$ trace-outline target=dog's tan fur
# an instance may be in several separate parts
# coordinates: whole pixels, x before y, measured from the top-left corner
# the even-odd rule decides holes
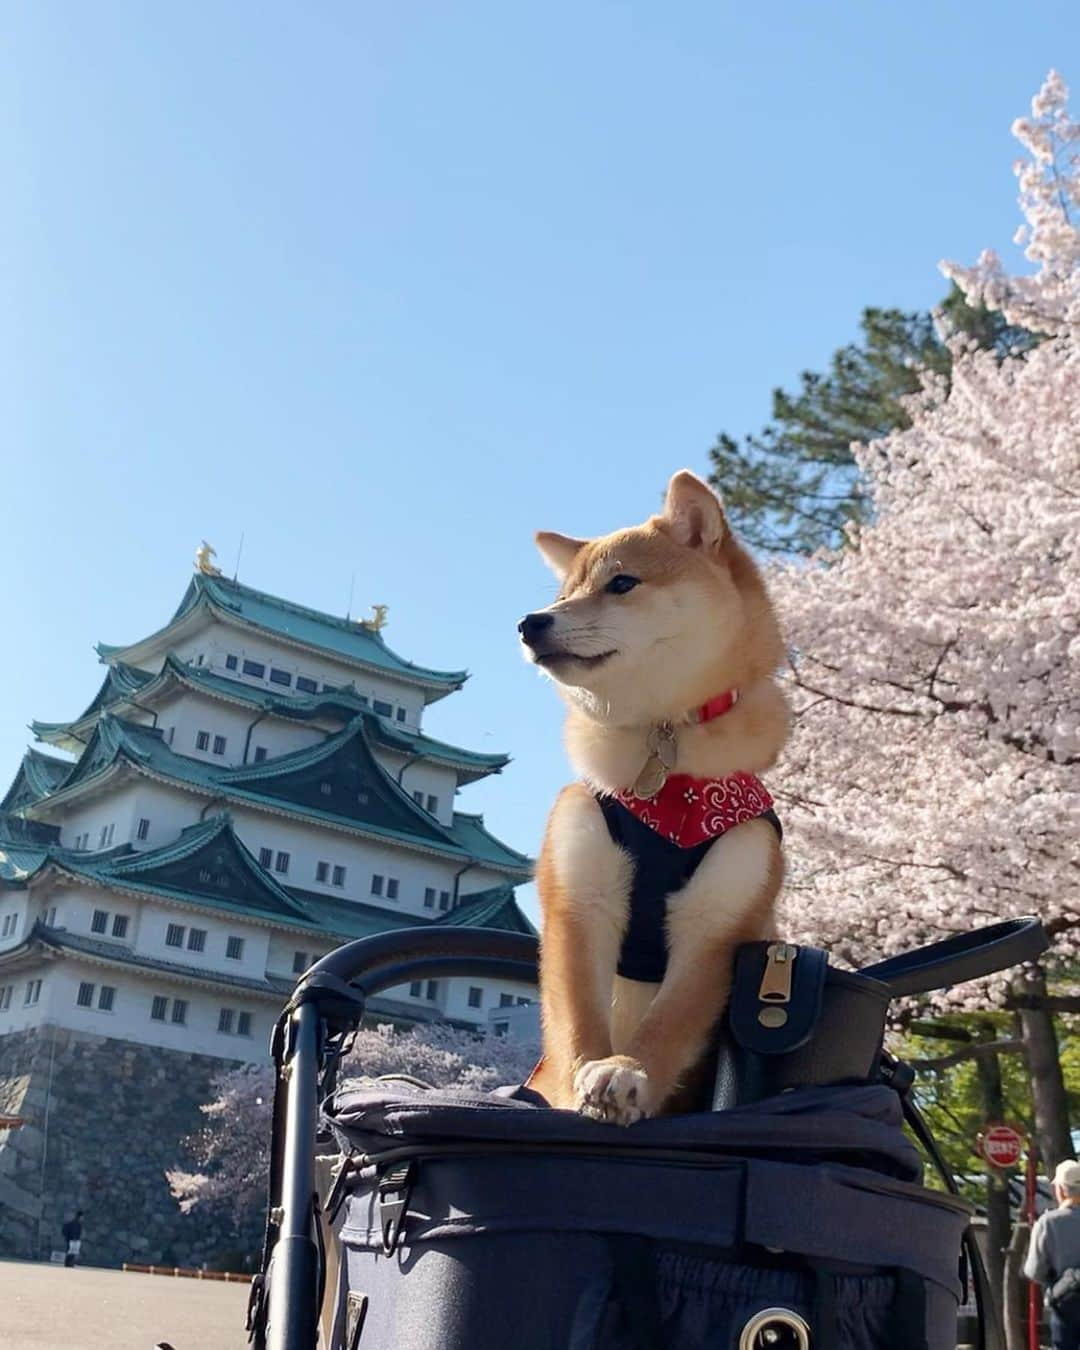
[[[565,736],[570,760],[582,780],[563,790],[551,812],[537,872],[544,919],[541,972],[544,1060],[531,1083],[553,1103],[623,1124],[670,1108],[704,1053],[728,997],[732,951],[741,942],[771,935],[774,902],[782,880],[782,857],[773,827],[760,819],[739,826],[715,842],[689,883],[668,901],[668,970],[662,986],[621,980],[615,972],[627,915],[632,861],[611,839],[592,792],[632,788],[647,758],[649,730],[667,719],[678,726],[678,756],[673,772],[714,778],[740,770],[758,774],[772,766],[787,737],[789,715],[773,676],[784,654],[780,632],[758,569],[728,529],[718,497],[699,479],[683,470],[670,483],[664,511],[640,526],[587,542],[545,532],[537,536],[538,548],[563,582],[558,600],[545,611],[555,622],[530,656],[552,673],[569,708]],[[690,711],[732,687],[739,689],[738,703],[722,717],[699,725],[689,720]],[[641,584],[619,596],[603,589],[619,573],[640,579]]]

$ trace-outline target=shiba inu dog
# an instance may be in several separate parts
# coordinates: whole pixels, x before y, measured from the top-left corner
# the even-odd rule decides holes
[[[621,1125],[672,1109],[706,1051],[728,996],[733,952],[738,943],[772,936],[773,908],[783,872],[779,825],[758,774],[773,765],[788,735],[789,711],[773,675],[785,654],[779,628],[757,566],[731,533],[718,495],[688,470],[671,478],[663,512],[638,526],[588,541],[541,531],[536,544],[562,584],[556,602],[524,617],[518,628],[526,656],[553,678],[568,707],[565,742],[579,780],[562,791],[550,815],[538,867],[538,885],[544,917],[540,982],[545,1055],[530,1084],[553,1104]]]

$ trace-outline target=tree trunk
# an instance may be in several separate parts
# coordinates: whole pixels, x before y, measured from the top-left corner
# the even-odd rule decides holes
[[[986,1261],[989,1284],[996,1304],[1000,1323],[1004,1326],[1004,1287],[1005,1253],[1010,1238],[1010,1204],[1005,1174],[988,1163],[986,1185],[987,1236],[986,1247]],[[999,1058],[993,1052],[978,1055],[975,1062],[983,1100],[984,1119],[987,1123],[1004,1120],[1005,1106]],[[992,1039],[995,1029],[991,1027],[988,1033]]]
[[[1045,974],[1039,967],[1029,967],[1013,982],[1013,992],[1017,997],[1017,1019],[1024,1044],[1031,1084],[1036,1136],[1040,1157],[1049,1176],[1060,1161],[1074,1157],[1070,1134],[1067,1100],[1052,1013],[1041,1003],[1047,994]]]
[[[1018,1223],[1014,1229],[1005,1259],[1004,1294],[1004,1331],[1007,1350],[1027,1350],[1027,1324],[1028,1286],[1022,1275],[1022,1266],[1028,1245],[1029,1229],[1025,1223]]]

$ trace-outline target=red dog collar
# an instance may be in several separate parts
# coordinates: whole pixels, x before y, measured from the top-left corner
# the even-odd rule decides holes
[[[737,689],[730,689],[709,700],[694,711],[691,719],[698,724],[710,721],[730,710],[738,700],[739,694]]]

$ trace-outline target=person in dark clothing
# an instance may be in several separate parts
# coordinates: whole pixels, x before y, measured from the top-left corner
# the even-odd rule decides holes
[[[83,1211],[76,1212],[74,1217],[64,1224],[61,1231],[66,1244],[65,1267],[74,1267],[81,1249],[82,1224]]]
[[[1054,1174],[1053,1189],[1059,1207],[1040,1216],[1033,1228],[1024,1270],[1026,1277],[1048,1289],[1068,1270],[1080,1267],[1080,1162],[1066,1161],[1059,1164]],[[1053,1350],[1080,1350],[1080,1319],[1073,1317],[1065,1318],[1049,1307],[1049,1320]]]

